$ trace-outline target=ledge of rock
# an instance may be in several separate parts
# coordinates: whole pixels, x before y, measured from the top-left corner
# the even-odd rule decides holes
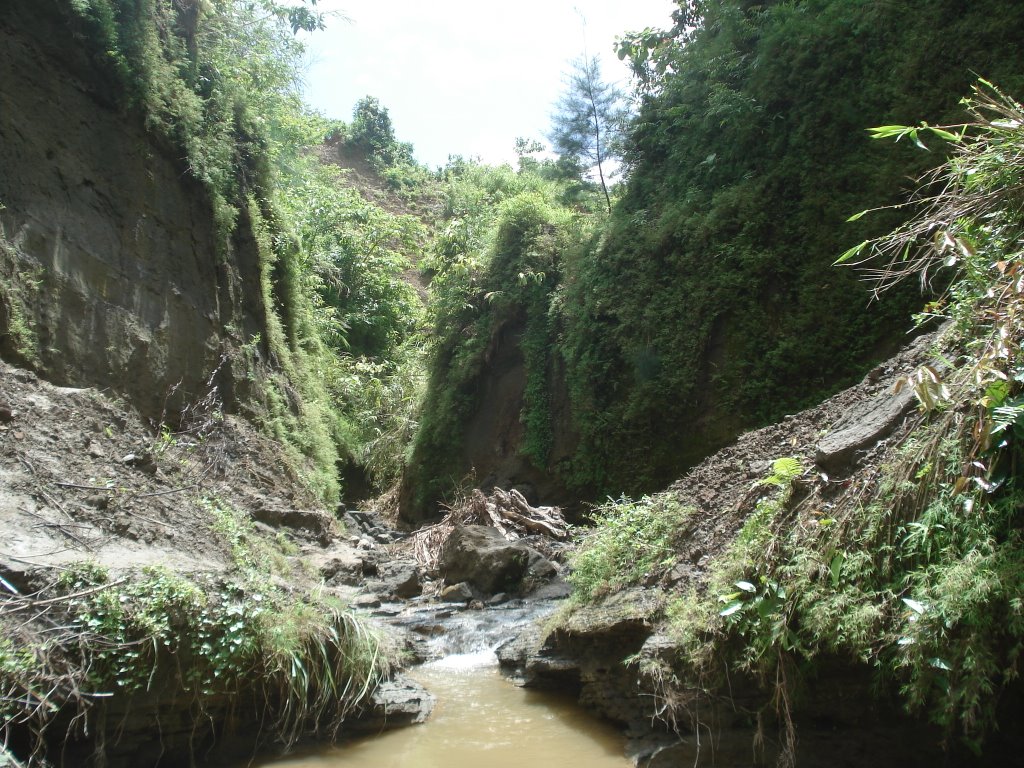
[[[886,391],[853,406],[833,427],[830,433],[819,442],[815,457],[816,463],[827,471],[836,472],[855,463],[857,453],[877,443],[891,433],[899,423],[913,408],[915,397],[912,388],[905,388],[896,394]]]
[[[403,675],[399,675],[394,678],[379,685],[370,698],[367,708],[356,719],[346,722],[346,732],[354,734],[369,734],[426,722],[433,710],[436,700],[422,685]]]
[[[278,529],[284,527],[308,535],[323,546],[327,545],[331,542],[334,528],[334,520],[330,515],[322,511],[279,507],[267,505],[258,507],[252,510],[252,518],[256,521]]]
[[[622,663],[625,658],[640,651],[652,633],[654,621],[662,609],[662,601],[655,592],[634,587],[614,594],[563,619],[557,628],[547,633],[533,626],[495,650],[503,671],[519,680],[526,687],[578,692],[580,704],[615,722],[644,729],[653,714],[651,697],[643,695],[637,684],[636,673]]]

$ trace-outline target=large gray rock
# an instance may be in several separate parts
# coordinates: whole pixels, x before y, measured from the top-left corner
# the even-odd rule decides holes
[[[441,573],[448,583],[466,582],[482,592],[492,594],[503,591],[514,591],[519,585],[527,571],[531,557],[531,550],[522,544],[510,543],[495,529],[488,526],[458,526],[443,545],[439,564]]]
[[[333,518],[328,514],[320,510],[308,510],[268,505],[255,507],[251,512],[252,517],[255,521],[263,523],[275,529],[288,528],[307,535],[319,542],[322,546],[326,546],[331,542],[335,524]]]
[[[581,704],[607,719],[642,730],[654,714],[654,699],[638,685],[636,670],[623,664],[623,659],[640,651],[652,633],[652,627],[663,608],[662,597],[653,591],[634,588],[611,595],[595,604],[579,608],[564,616],[551,631],[533,626],[497,648],[496,653],[503,671],[517,679],[525,687],[577,693]]]
[[[380,580],[375,582],[368,582],[367,587],[373,591],[385,597],[392,597],[406,599],[421,595],[423,590],[420,569],[415,563],[404,561],[396,561],[380,565]]]
[[[380,684],[371,696],[367,706],[355,720],[346,721],[345,728],[348,733],[378,733],[382,731],[425,722],[432,713],[436,700],[422,685],[403,675],[398,675],[393,679]]]
[[[855,463],[858,452],[869,448],[890,434],[913,407],[915,398],[912,388],[906,387],[897,394],[887,391],[853,406],[818,444],[815,459],[816,463],[828,472],[838,472]]]

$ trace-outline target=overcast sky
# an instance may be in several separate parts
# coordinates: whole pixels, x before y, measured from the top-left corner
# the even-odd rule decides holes
[[[306,101],[326,116],[350,120],[354,104],[365,95],[375,96],[389,109],[398,139],[413,143],[417,159],[432,167],[444,165],[449,155],[479,156],[488,163],[513,162],[516,137],[543,139],[572,58],[582,55],[584,48],[601,57],[606,78],[627,84],[628,74],[613,52],[614,37],[627,31],[669,26],[673,0],[522,0],[509,3],[490,0],[320,0],[317,8],[340,11],[351,20],[329,19],[328,30],[309,36],[310,66],[307,74]]]

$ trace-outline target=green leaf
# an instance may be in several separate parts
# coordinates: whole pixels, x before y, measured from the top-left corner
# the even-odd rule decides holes
[[[738,588],[748,593],[753,593],[757,591],[755,585],[748,581],[737,581],[735,584]]]
[[[743,607],[744,603],[738,600],[731,603],[718,614],[722,617],[727,617],[731,616],[740,610]]]
[[[780,457],[774,461],[772,466],[773,474],[785,480],[790,480],[799,476],[803,470],[802,466],[797,458],[793,457]]]
[[[845,560],[845,554],[841,552],[837,552],[833,557],[830,564],[830,571],[831,581],[833,588],[838,588],[840,581],[842,564]]]
[[[855,257],[860,255],[863,250],[871,243],[868,239],[849,249],[839,256],[833,263],[833,265],[838,265],[846,262]]]
[[[873,139],[889,138],[894,136],[898,139],[914,130],[912,127],[903,125],[885,125],[867,129]]]
[[[930,130],[939,137],[951,142],[960,142],[962,137],[960,135],[938,128],[931,127]]]

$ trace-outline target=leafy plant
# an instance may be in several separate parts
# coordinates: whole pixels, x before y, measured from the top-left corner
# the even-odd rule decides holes
[[[594,528],[586,534],[570,561],[571,569],[568,579],[574,588],[574,594],[585,601],[590,601],[610,592],[640,583],[646,578],[660,575],[674,564],[676,557],[676,546],[686,529],[686,523],[692,511],[669,494],[655,497],[645,497],[635,502],[625,499],[607,503],[590,515]]]
[[[737,591],[719,596],[719,601],[725,605],[718,615],[726,620],[726,625],[747,640],[747,662],[754,664],[771,649],[777,647],[787,652],[801,650],[799,637],[790,626],[790,609],[784,584],[760,577],[757,585],[744,579],[734,583]]]

